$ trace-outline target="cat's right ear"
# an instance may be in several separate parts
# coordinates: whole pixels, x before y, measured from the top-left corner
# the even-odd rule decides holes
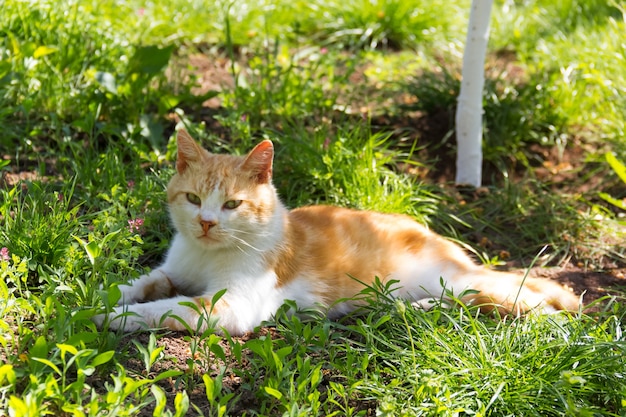
[[[243,166],[251,171],[253,177],[255,177],[259,184],[270,182],[272,177],[272,168],[274,152],[273,143],[269,140],[264,140],[255,147],[248,155]]]
[[[189,134],[186,130],[182,129],[177,132],[177,155],[176,168],[178,173],[181,174],[186,170],[191,162],[199,161],[202,150],[193,138]]]

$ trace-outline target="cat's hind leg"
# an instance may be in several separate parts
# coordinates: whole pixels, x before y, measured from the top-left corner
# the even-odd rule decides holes
[[[503,315],[511,314],[516,315],[531,313],[554,313],[562,310],[575,312],[582,308],[582,300],[571,291],[556,282],[545,279],[530,277],[519,274],[486,270],[482,274],[472,277],[467,287],[478,291],[477,293],[462,297],[463,302],[479,306],[482,311],[488,312],[496,309]]]
[[[528,277],[519,274],[493,271],[481,268],[477,268],[468,273],[461,275],[454,280],[456,288],[453,292],[451,288],[442,289],[440,297],[430,296],[422,298],[413,297],[412,305],[416,308],[427,311],[436,306],[452,307],[458,300],[464,304],[478,307],[481,312],[486,313],[496,310],[502,315],[513,315],[517,316],[529,313],[549,314],[564,310],[572,312],[578,311],[582,306],[582,300],[568,289],[557,283],[546,279]]]

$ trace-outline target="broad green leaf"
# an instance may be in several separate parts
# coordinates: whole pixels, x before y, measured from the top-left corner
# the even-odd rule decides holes
[[[165,409],[167,403],[165,394],[161,388],[158,385],[154,384],[149,387],[155,399],[156,403],[154,407],[153,416],[156,417],[162,416]]]
[[[54,53],[58,51],[58,47],[44,46],[38,46],[33,53],[33,57],[37,59],[38,58]]]
[[[185,415],[189,407],[189,399],[185,391],[177,393],[174,400],[175,412],[175,417],[181,416],[181,417]]]
[[[317,387],[317,386],[321,380],[322,376],[321,368],[322,366],[323,365],[319,364],[313,370],[311,374],[311,378],[310,385],[313,388]]]
[[[107,307],[114,306],[121,298],[121,291],[118,286],[119,285],[112,285],[108,290],[107,295],[106,302],[108,302]]]
[[[19,55],[20,53],[20,45],[18,39],[10,32],[7,33],[7,34],[11,44],[11,49],[12,55]]]
[[[606,193],[600,191],[599,196],[599,197],[611,204],[615,206],[624,210],[626,210],[626,200],[620,200],[613,197]]]
[[[284,346],[276,351],[276,354],[281,361],[287,356],[292,353],[293,349],[293,346]]]
[[[94,311],[87,309],[83,309],[72,313],[71,318],[72,323],[79,321],[88,320],[94,315]],[[92,333],[81,333],[73,336],[70,340],[74,340],[75,336],[81,336],[81,340],[82,340],[86,343],[93,341],[97,336]],[[78,345],[76,343],[67,342],[73,345]]]
[[[33,357],[46,358],[48,355],[49,348],[45,338],[43,336],[39,336],[35,342],[33,346],[29,351],[30,356]]]
[[[20,43],[20,48],[19,52],[22,56],[31,57],[34,55],[34,51],[37,49],[37,45],[33,42],[29,41],[30,42],[25,42],[21,44]]]
[[[83,346],[94,341],[98,336],[98,334],[93,332],[81,332],[72,336],[67,340],[67,344],[74,346]],[[85,317],[93,317],[93,311],[85,310],[89,314]],[[74,315],[72,318],[72,322],[76,321]]]
[[[164,379],[172,377],[176,377],[182,375],[183,373],[182,371],[174,370],[168,370],[157,375],[152,381],[153,382],[157,382]]]
[[[264,387],[265,392],[270,395],[274,397],[279,400],[281,400],[283,396],[283,394],[279,391],[273,388],[269,387]]]
[[[31,360],[39,362],[51,368],[60,376],[62,375],[62,373],[58,367],[53,363],[50,360],[42,358],[34,357]]]
[[[226,362],[227,360],[226,355],[222,346],[217,343],[212,343],[214,344],[208,345],[210,346],[209,350],[218,358]],[[215,336],[216,339],[220,339],[215,335],[211,335],[211,337]]]
[[[86,417],[86,413],[82,410],[82,406],[78,404],[64,404],[62,407],[62,411],[65,411],[64,415],[70,415],[76,417]]]
[[[159,103],[161,108],[166,111],[175,107],[182,101],[182,98],[179,96],[171,94],[163,94],[159,99]]]
[[[101,251],[100,247],[98,246],[97,242],[93,241],[87,243],[82,239],[76,236],[73,236],[77,241],[81,243],[87,254],[91,264],[94,265],[96,258],[100,255]]]
[[[100,255],[101,251],[96,241],[90,241],[85,247],[85,249],[88,254],[91,263],[93,264],[95,263],[95,259]]]
[[[626,166],[619,161],[611,152],[605,154],[605,157],[607,161],[612,168],[623,182],[626,183]]]
[[[151,367],[154,363],[155,363],[159,356],[162,352],[164,349],[164,347],[162,346],[155,349],[150,352],[150,358],[149,358]]]
[[[244,347],[248,349],[257,355],[264,359],[267,359],[267,354],[265,351],[263,341],[259,339],[252,339],[245,342]]]
[[[16,383],[16,377],[14,369],[13,371],[13,366],[8,364],[3,364],[5,365],[0,366],[0,385],[4,385],[4,380],[8,381],[8,383],[12,385]]]
[[[226,293],[227,289],[223,289],[215,293],[211,300],[211,305],[214,306],[218,301],[218,300],[222,298],[225,293]]]
[[[153,76],[159,74],[168,64],[174,48],[173,44],[163,48],[153,45],[149,46],[142,46],[137,48],[129,63],[129,72]]]
[[[115,351],[110,350],[112,351],[107,351],[100,354],[95,357],[91,363],[91,366],[96,367],[105,363],[106,363],[111,360],[115,353]]]
[[[215,401],[215,383],[213,379],[207,374],[203,374],[202,377],[203,381],[205,385],[206,396],[210,404],[213,404]],[[1,378],[0,381],[1,383]]]
[[[118,234],[119,234],[122,229],[118,229],[111,232],[104,236],[104,237],[102,240],[102,246],[105,246],[105,244]]]
[[[66,352],[68,352],[74,356],[78,354],[78,350],[74,346],[67,344],[57,343],[56,345],[59,350],[60,348],[63,357]]]
[[[15,396],[11,396],[8,401],[9,407],[9,415],[16,416],[29,416],[29,409],[25,402],[19,398]]]

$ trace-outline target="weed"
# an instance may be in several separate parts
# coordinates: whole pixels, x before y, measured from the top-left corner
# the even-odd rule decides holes
[[[626,166],[619,161],[612,153],[608,153],[604,155],[607,161],[613,170],[621,180],[622,182],[626,183]],[[626,202],[613,197],[606,193],[599,193],[600,197],[614,206],[619,208],[626,211]]]

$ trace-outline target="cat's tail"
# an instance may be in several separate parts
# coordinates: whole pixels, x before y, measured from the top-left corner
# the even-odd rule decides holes
[[[579,311],[582,307],[582,298],[577,296],[569,289],[554,281],[548,279],[528,277],[529,276],[481,269],[480,274],[472,277],[466,287],[476,291],[470,291],[465,295],[461,295],[461,301],[468,305],[478,306],[482,312],[488,312],[496,310],[502,315],[519,315],[533,312],[542,313],[552,313],[563,310],[573,312]]]

